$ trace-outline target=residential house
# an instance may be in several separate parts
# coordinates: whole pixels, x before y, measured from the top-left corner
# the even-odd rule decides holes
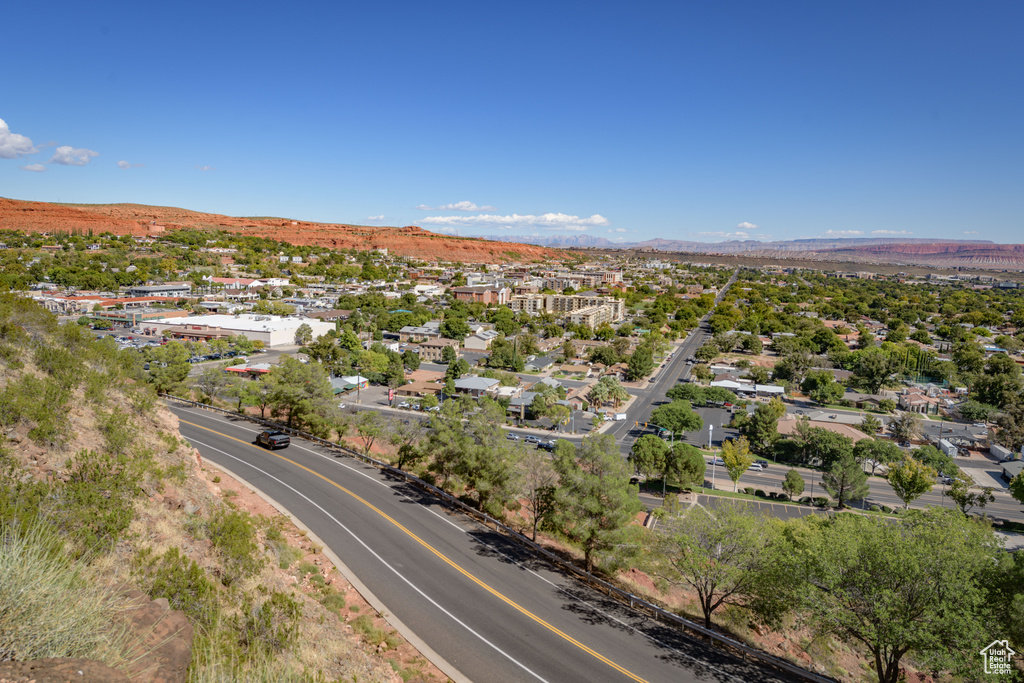
[[[473,397],[490,396],[496,392],[499,385],[499,380],[495,379],[476,376],[469,376],[454,381],[455,388],[457,392],[467,394]]]

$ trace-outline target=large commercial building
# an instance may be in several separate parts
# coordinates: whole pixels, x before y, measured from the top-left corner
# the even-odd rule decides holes
[[[244,336],[253,341],[262,341],[267,348],[296,344],[296,332],[304,324],[309,326],[315,339],[335,329],[335,325],[312,318],[288,317],[248,314],[238,315],[213,315],[191,316],[184,318],[166,318],[148,321],[146,326],[155,328],[155,334],[159,335],[165,332],[179,338],[198,340],[206,340],[236,336]]]
[[[524,311],[535,315],[545,311],[561,317],[567,317],[573,322],[579,324],[572,316],[577,313],[581,319],[598,320],[597,324],[604,322],[613,322],[623,319],[625,307],[622,301],[618,299],[584,295],[534,294],[512,296],[508,304],[515,312]],[[592,323],[584,322],[592,327]]]

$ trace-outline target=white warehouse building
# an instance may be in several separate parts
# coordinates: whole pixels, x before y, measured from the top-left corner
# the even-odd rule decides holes
[[[147,321],[147,327],[155,327],[158,335],[165,332],[176,337],[194,340],[206,340],[224,338],[238,335],[246,337],[252,341],[262,341],[266,348],[296,344],[296,330],[305,323],[312,329],[312,338],[315,339],[336,328],[334,322],[326,322],[313,318],[287,317],[252,314],[240,314],[238,315],[212,315],[192,316],[181,318],[165,318]]]

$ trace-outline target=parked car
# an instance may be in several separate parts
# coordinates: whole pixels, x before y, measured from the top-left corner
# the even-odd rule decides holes
[[[344,409],[346,406],[347,405],[343,402],[338,404],[338,408],[340,409]]]
[[[256,439],[256,444],[272,450],[290,446],[290,436],[280,431],[264,431],[259,434]]]
[[[398,408],[402,408],[407,409],[411,406],[408,402],[402,401],[404,402],[399,403]]]

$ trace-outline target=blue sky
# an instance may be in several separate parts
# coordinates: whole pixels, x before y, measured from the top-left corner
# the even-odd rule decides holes
[[[1024,2],[845,2],[736,0],[723,2],[571,3],[260,3],[21,2],[5,7],[0,56],[0,197],[87,203],[136,202],[243,216],[268,215],[327,222],[410,225],[463,234],[587,234],[626,242],[655,238],[700,240],[896,236],[1024,242],[1024,88]]]

